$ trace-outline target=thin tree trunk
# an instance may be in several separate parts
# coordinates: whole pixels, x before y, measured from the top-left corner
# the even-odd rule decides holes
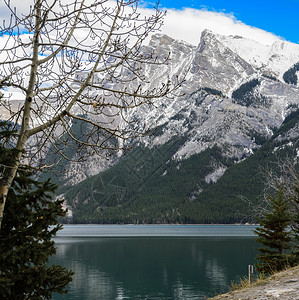
[[[16,165],[12,167],[6,167],[6,171],[5,169],[2,179],[0,181],[0,229],[1,231],[3,217],[4,213],[5,206],[9,189],[10,188],[17,171],[19,164]]]
[[[41,12],[41,0],[37,0],[36,5],[35,26],[34,30],[33,45],[33,50],[32,61],[27,92],[26,95],[23,112],[22,122],[20,131],[15,149],[17,154],[12,158],[12,162],[11,166],[7,166],[0,181],[0,231],[1,229],[2,223],[7,196],[9,190],[15,177],[20,164],[27,140],[28,140],[28,130],[29,126],[30,114],[32,104],[33,92],[36,81],[37,72],[38,64],[38,57],[39,43]]]

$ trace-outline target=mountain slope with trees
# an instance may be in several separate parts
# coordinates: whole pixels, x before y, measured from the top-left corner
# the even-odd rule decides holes
[[[173,155],[184,142],[184,140],[177,139],[151,149],[145,147],[141,145],[135,148],[123,157],[118,163],[108,170],[90,178],[73,187],[69,188],[64,195],[74,216],[67,221],[78,223],[224,223],[255,222],[257,218],[254,208],[262,204],[265,178],[269,169],[276,173],[278,161],[297,157],[297,150],[299,146],[298,136],[289,137],[299,128],[299,109],[285,120],[283,124],[274,135],[249,157],[238,163],[224,156],[222,150],[215,146],[181,161],[170,159]],[[215,168],[215,164],[222,167],[223,174],[216,180],[211,174]]]

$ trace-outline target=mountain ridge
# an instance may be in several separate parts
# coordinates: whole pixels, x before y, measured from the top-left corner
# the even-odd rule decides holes
[[[125,114],[127,120],[142,120],[139,125],[150,124],[156,128],[155,133],[136,141],[131,152],[117,154],[108,162],[97,159],[93,156],[77,168],[77,164],[68,165],[65,161],[66,172],[57,180],[65,186],[59,190],[67,198],[67,204],[72,212],[72,222],[123,222],[134,223],[147,222],[212,223],[218,221],[223,223],[240,222],[248,217],[249,211],[248,204],[238,200],[240,188],[234,183],[240,171],[243,183],[239,182],[247,194],[255,198],[250,205],[258,205],[258,196],[262,189],[252,193],[246,186],[246,179],[252,183],[247,186],[259,185],[256,179],[257,173],[245,168],[247,163],[257,166],[264,163],[264,157],[272,156],[275,147],[292,142],[292,151],[297,155],[298,137],[296,113],[299,102],[298,84],[284,82],[284,74],[299,61],[299,53],[293,53],[294,49],[299,49],[299,45],[281,41],[268,46],[261,45],[258,49],[264,49],[259,56],[260,60],[253,61],[254,54],[247,54],[258,44],[240,37],[223,37],[206,30],[202,34],[198,47],[161,35],[154,35],[149,44],[141,50],[145,54],[155,50],[158,60],[162,60],[169,55],[168,64],[148,66],[144,69],[145,79],[139,83],[155,87],[162,78],[169,77],[174,83],[181,74],[185,74],[185,80],[177,92],[181,95],[156,100],[154,104],[139,107]],[[287,139],[279,141],[275,134],[286,124],[282,123],[289,117],[295,122],[288,130]],[[126,73],[122,75],[128,80],[132,74]],[[291,74],[297,79],[296,67]],[[233,214],[228,211],[227,206],[233,207]],[[225,198],[225,203],[221,203],[220,198]],[[125,178],[117,178],[120,173]],[[268,143],[275,145],[267,148]],[[243,50],[249,44],[248,51]]]

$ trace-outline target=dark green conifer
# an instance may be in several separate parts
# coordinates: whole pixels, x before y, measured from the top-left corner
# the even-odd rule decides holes
[[[279,186],[278,189],[274,195],[268,195],[268,199],[270,202],[270,208],[269,212],[265,213],[263,217],[259,219],[260,226],[254,232],[259,236],[255,239],[264,246],[258,249],[259,251],[257,258],[258,261],[256,265],[257,271],[269,274],[283,269],[289,265],[289,250],[291,246],[292,234],[290,230],[291,220],[291,216],[289,212],[289,202],[284,195],[283,186]]]
[[[291,255],[292,253],[292,264],[295,265],[299,265],[299,186],[296,186],[294,190],[295,192],[292,200],[293,208],[293,215],[294,215],[291,226],[293,233],[293,241]]]
[[[298,81],[298,78],[296,73],[299,71],[299,62],[298,62],[295,64],[284,73],[283,76],[284,81],[289,84],[297,85]]]
[[[59,265],[49,265],[48,260],[49,256],[55,254],[56,250],[52,238],[61,227],[57,221],[58,216],[64,216],[65,212],[62,208],[62,201],[58,200],[52,201],[52,195],[57,187],[48,181],[41,183],[32,179],[31,173],[27,168],[20,169],[9,192],[0,235],[0,299],[12,299],[17,300],[32,299],[52,299],[52,292],[64,293],[67,285],[72,279],[73,272]],[[6,142],[13,134],[9,129],[9,124],[3,122],[0,127],[0,159],[1,169],[5,168],[6,164],[10,158],[10,154],[11,150]]]

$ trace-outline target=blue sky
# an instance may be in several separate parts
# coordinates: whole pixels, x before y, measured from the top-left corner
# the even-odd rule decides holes
[[[202,0],[160,0],[161,6],[165,7],[169,9],[174,8],[179,10],[183,8],[204,9],[209,11],[227,14],[232,14],[237,20],[250,26],[256,27],[272,33],[294,43],[299,43],[299,0],[285,0],[281,1],[255,0],[245,1],[241,0],[235,1],[237,0],[208,0],[210,1]],[[145,0],[147,3],[153,2]]]
[[[262,0],[252,0],[248,1],[240,0],[173,0],[160,0],[160,5],[168,10],[161,32],[177,39],[183,40],[194,45],[198,45],[202,30],[207,29],[222,35],[239,35],[256,41],[262,44],[270,45],[277,40],[284,40],[299,44],[299,0],[283,0],[278,1]],[[17,6],[19,11],[27,11],[32,0],[20,1],[18,0],[10,0]],[[152,8],[156,0],[140,0],[140,6],[141,13],[143,8]],[[4,1],[0,0],[0,20],[4,11],[1,9],[4,5]],[[151,13],[151,10],[146,9],[145,13]],[[108,3],[112,3],[116,0],[109,0]]]

